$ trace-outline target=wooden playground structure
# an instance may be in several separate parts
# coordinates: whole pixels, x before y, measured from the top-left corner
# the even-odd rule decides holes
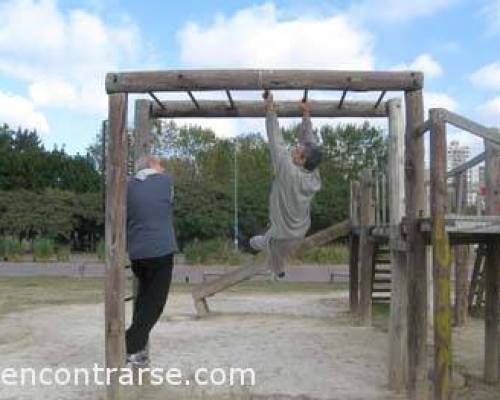
[[[154,118],[205,117],[265,117],[264,109],[259,101],[233,101],[231,90],[301,90],[306,96],[310,90],[337,91],[342,93],[339,101],[311,101],[311,117],[373,117],[388,118],[389,133],[387,173],[382,187],[377,184],[378,171],[364,171],[359,181],[352,184],[351,219],[306,239],[303,246],[321,245],[341,236],[350,236],[350,306],[363,326],[371,323],[377,252],[384,246],[389,255],[391,277],[378,280],[390,284],[390,303],[388,383],[396,391],[407,390],[410,399],[429,399],[429,368],[427,360],[429,288],[432,274],[434,346],[433,395],[434,400],[448,400],[451,396],[451,333],[452,319],[450,279],[451,247],[455,245],[457,294],[456,321],[462,321],[467,312],[467,297],[463,288],[468,279],[463,255],[470,244],[480,243],[484,255],[485,341],[484,377],[486,382],[498,385],[500,364],[499,308],[500,205],[500,130],[486,127],[443,109],[433,109],[426,120],[423,105],[423,74],[414,72],[300,70],[180,70],[174,71],[109,73],[106,78],[106,89],[109,96],[109,140],[106,209],[106,301],[105,310],[106,364],[108,368],[121,368],[125,361],[124,335],[125,331],[125,266],[126,201],[127,162],[128,158],[127,115],[129,93],[147,93],[151,98],[135,100],[134,158],[147,154],[151,146],[150,131]],[[485,139],[485,153],[448,173],[447,164],[446,127],[448,123]],[[463,177],[466,170],[484,160],[486,165],[486,213],[478,216],[462,215]],[[196,308],[200,315],[208,313],[207,297],[249,278],[264,267],[256,265],[239,269],[196,288],[193,292]],[[276,102],[278,117],[301,117],[299,101]],[[186,92],[192,101],[160,102],[156,92]],[[377,101],[347,101],[347,94],[351,92],[380,92]],[[194,91],[223,91],[228,101],[196,99]],[[454,214],[449,214],[448,176],[458,181]],[[424,134],[430,131],[430,188],[426,183]],[[118,375],[114,374],[108,390],[108,400],[121,399]],[[404,92],[404,106],[399,98],[383,101],[387,92]],[[384,188],[385,194],[378,193],[378,187]],[[432,257],[427,256],[432,247]]]

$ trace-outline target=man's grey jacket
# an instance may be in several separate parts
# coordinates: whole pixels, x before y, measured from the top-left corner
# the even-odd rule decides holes
[[[127,239],[129,258],[133,260],[158,257],[177,252],[178,248],[173,223],[173,185],[170,177],[151,170],[142,170],[129,180],[127,198]]]

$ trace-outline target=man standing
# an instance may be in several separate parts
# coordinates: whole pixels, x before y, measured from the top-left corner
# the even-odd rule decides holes
[[[268,250],[270,267],[279,278],[284,277],[284,267],[286,259],[296,248],[305,236],[310,226],[310,206],[315,194],[322,187],[318,167],[321,160],[321,150],[318,144],[318,140],[312,129],[309,104],[305,101],[301,103],[303,117],[299,142],[290,152],[283,138],[278,122],[272,94],[267,91],[263,95],[266,112],[266,127],[274,173],[274,179],[271,191],[269,209],[270,227],[264,235],[255,236],[250,239],[250,246],[257,251]]]
[[[147,366],[149,362],[148,355],[146,348],[150,332],[160,317],[166,304],[172,276],[173,262],[173,256],[177,249],[177,245],[173,222],[173,185],[170,177],[164,174],[164,169],[161,165],[159,158],[152,156],[142,157],[137,162],[136,168],[137,174],[128,181],[127,206],[127,240],[129,257],[132,264],[132,270],[138,281],[138,288],[135,300],[132,322],[126,333],[127,362],[136,366]]]

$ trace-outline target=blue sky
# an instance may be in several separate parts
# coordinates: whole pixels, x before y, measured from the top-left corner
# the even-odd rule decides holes
[[[425,95],[426,107],[447,107],[489,125],[500,126],[500,0],[407,0],[307,1],[284,0],[267,2],[240,0],[185,1],[51,0],[0,0],[0,122],[38,128],[47,147],[65,144],[68,153],[83,152],[93,139],[106,113],[106,96],[104,92],[104,73],[112,70],[220,67],[236,67],[372,69],[420,69],[426,74]],[[201,124],[212,127],[221,135],[227,136],[262,128],[262,121],[200,120]],[[480,143],[467,135],[454,135],[477,149]]]

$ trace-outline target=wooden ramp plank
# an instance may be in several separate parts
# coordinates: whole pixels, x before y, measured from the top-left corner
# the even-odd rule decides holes
[[[208,315],[209,309],[206,299],[207,298],[249,279],[258,274],[269,270],[267,261],[263,264],[248,265],[236,269],[223,275],[218,278],[206,283],[201,284],[194,288],[192,294],[195,303],[195,307],[199,316]],[[298,248],[297,251],[303,251],[313,247],[326,244],[338,238],[348,236],[351,232],[351,225],[350,220],[345,220],[341,222],[314,234],[305,239]]]
[[[259,264],[247,265],[223,275],[219,278],[196,287],[193,291],[193,297],[195,300],[202,299],[209,297],[219,292],[227,289],[250,278],[265,269],[267,269],[267,266]]]

